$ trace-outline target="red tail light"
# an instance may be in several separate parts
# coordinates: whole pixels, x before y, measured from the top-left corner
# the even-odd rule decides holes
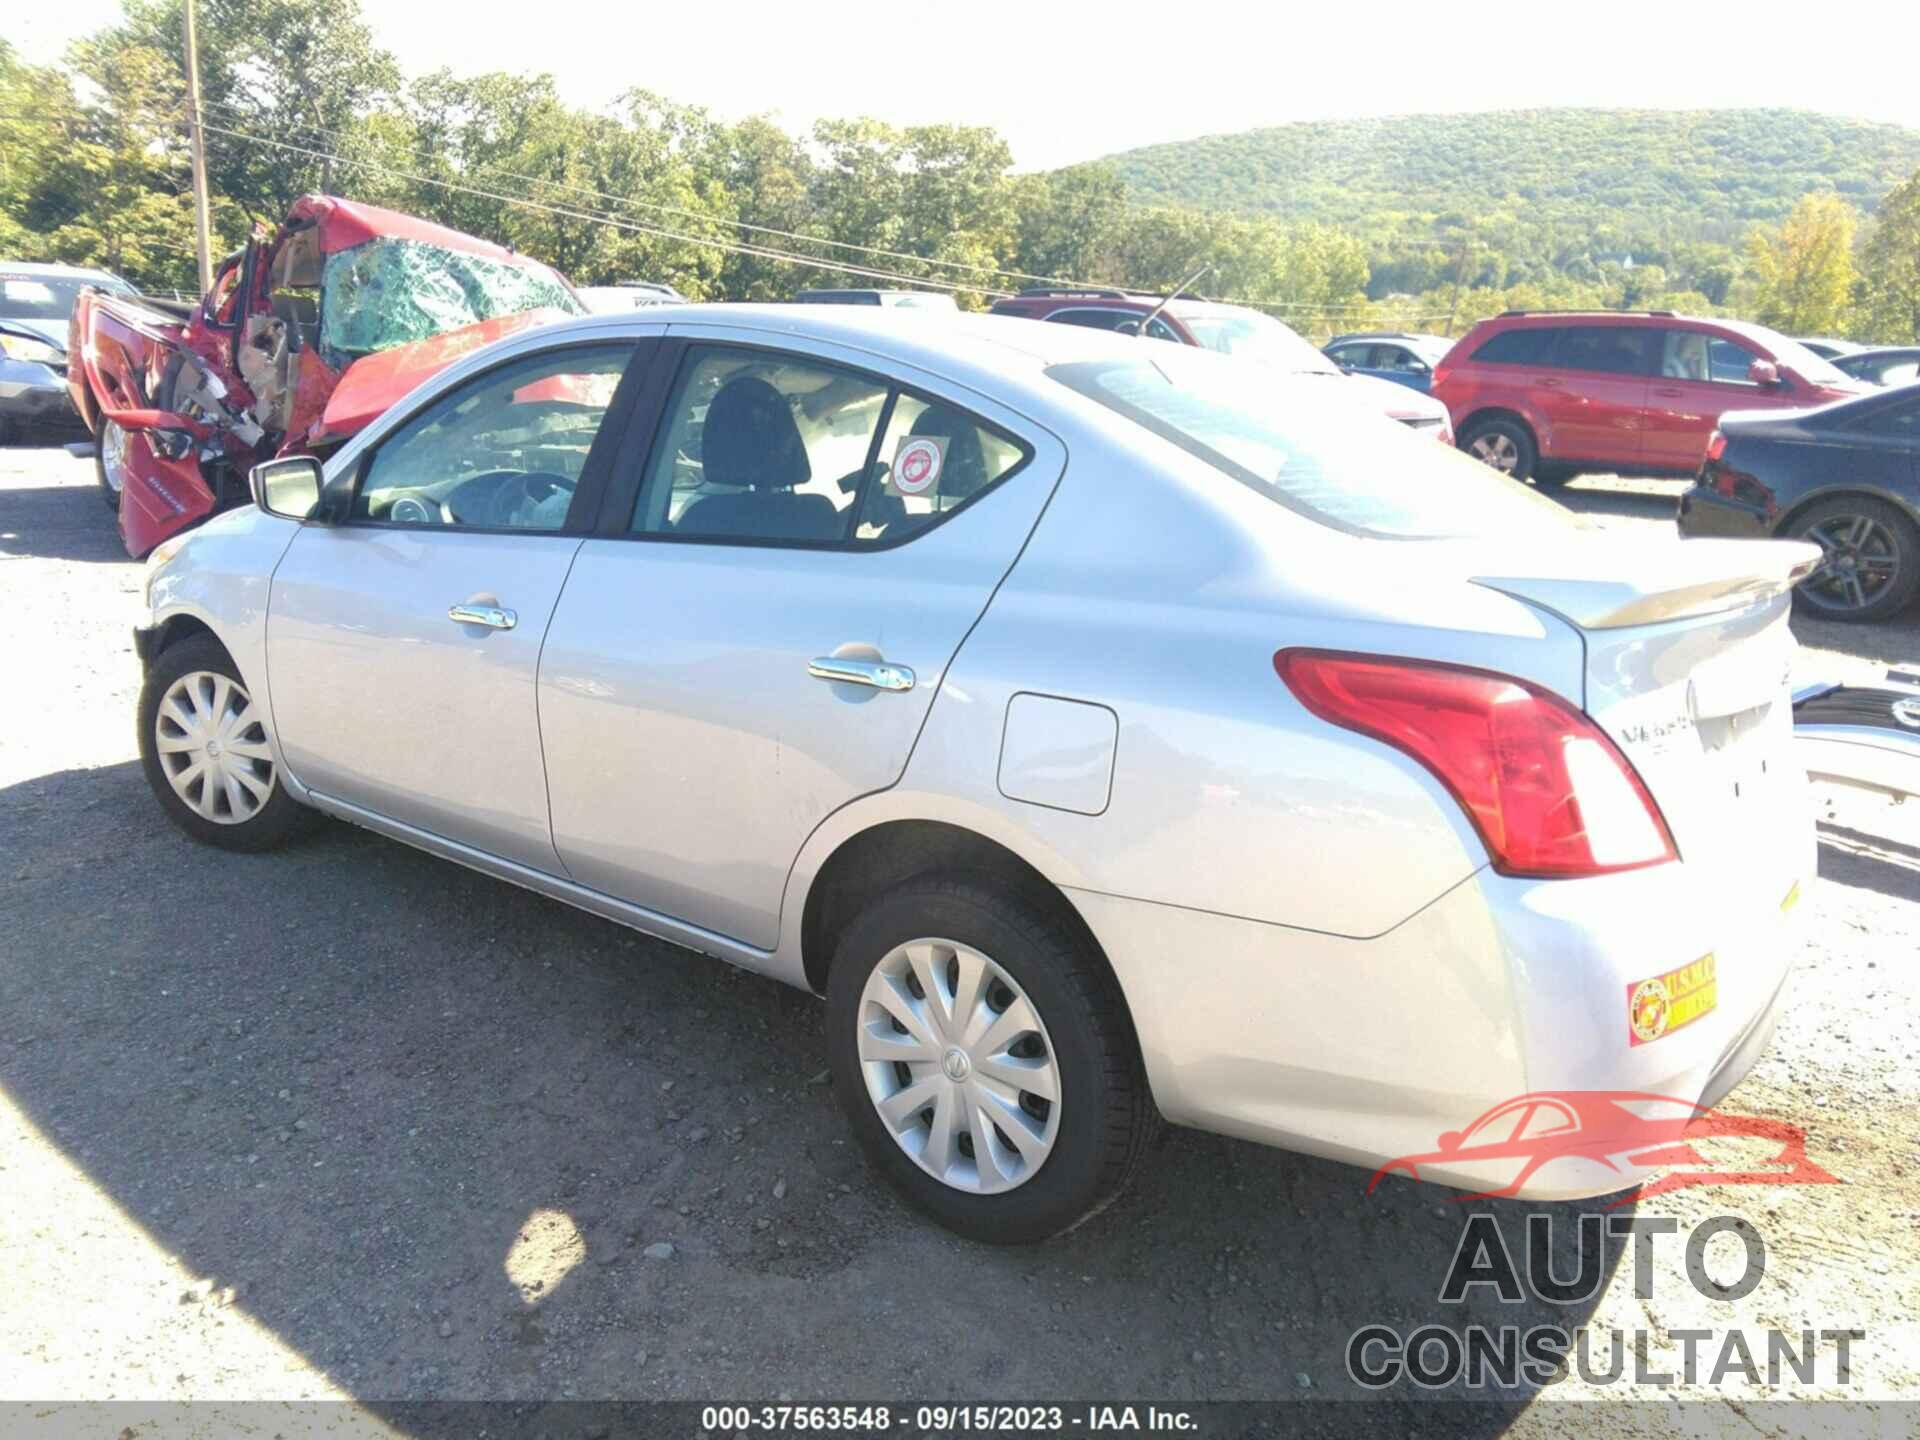
[[[1708,439],[1705,454],[1706,462],[1717,462],[1724,456],[1727,446],[1727,439],[1723,433],[1716,429],[1710,435]]]
[[[1588,717],[1547,692],[1509,676],[1445,664],[1287,648],[1274,655],[1275,670],[1304,707],[1326,722],[1378,739],[1419,761],[1450,791],[1473,821],[1498,871],[1514,876],[1573,877],[1639,868],[1679,858],[1660,810],[1625,756]]]

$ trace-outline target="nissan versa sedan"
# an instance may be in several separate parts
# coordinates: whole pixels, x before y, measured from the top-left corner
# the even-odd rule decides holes
[[[164,811],[193,837],[240,851],[274,847],[320,811],[822,996],[836,1096],[877,1169],[946,1226],[989,1241],[1031,1241],[1073,1226],[1117,1193],[1161,1119],[1377,1167],[1528,1091],[1635,1090],[1713,1103],[1766,1044],[1786,962],[1783,913],[1814,871],[1805,777],[1791,756],[1789,592],[1819,553],[1800,542],[1616,542],[1457,451],[1225,357],[1062,325],[821,306],[695,306],[569,322],[512,336],[435,376],[326,460],[278,458],[253,472],[255,501],[158,548],[147,577],[139,732],[145,771]],[[1675,974],[1690,976],[1685,1019],[1648,999]],[[1422,1177],[1482,1188],[1439,1160]]]

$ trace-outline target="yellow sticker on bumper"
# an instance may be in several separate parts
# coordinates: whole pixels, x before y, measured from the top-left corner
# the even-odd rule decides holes
[[[1627,984],[1627,1004],[1630,1044],[1635,1046],[1651,1042],[1680,1029],[1712,1011],[1717,1003],[1716,957],[1710,953],[1695,961],[1659,976]]]

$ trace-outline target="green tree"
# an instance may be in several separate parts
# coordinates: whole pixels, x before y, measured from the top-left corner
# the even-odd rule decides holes
[[[1884,200],[1862,251],[1862,269],[1865,279],[1862,308],[1865,332],[1885,343],[1911,343],[1920,339],[1920,169]]]
[[[1789,334],[1824,334],[1843,329],[1850,308],[1854,279],[1852,252],[1856,217],[1852,207],[1831,193],[1804,196],[1778,230],[1758,229],[1749,240],[1749,265],[1756,279],[1755,319]]]

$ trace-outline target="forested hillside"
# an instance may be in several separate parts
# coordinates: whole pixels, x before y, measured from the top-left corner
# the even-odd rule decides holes
[[[1920,131],[1784,109],[1670,111],[1564,109],[1385,118],[1292,125],[1147,147],[1110,158],[1137,200],[1333,223],[1367,241],[1374,272],[1370,292],[1425,291],[1446,274],[1464,236],[1477,235],[1506,258],[1504,274],[1482,276],[1485,283],[1532,281],[1627,255],[1690,271],[1687,258],[1711,247],[1737,248],[1752,224],[1779,222],[1808,192],[1832,191],[1866,213],[1920,165]]]

